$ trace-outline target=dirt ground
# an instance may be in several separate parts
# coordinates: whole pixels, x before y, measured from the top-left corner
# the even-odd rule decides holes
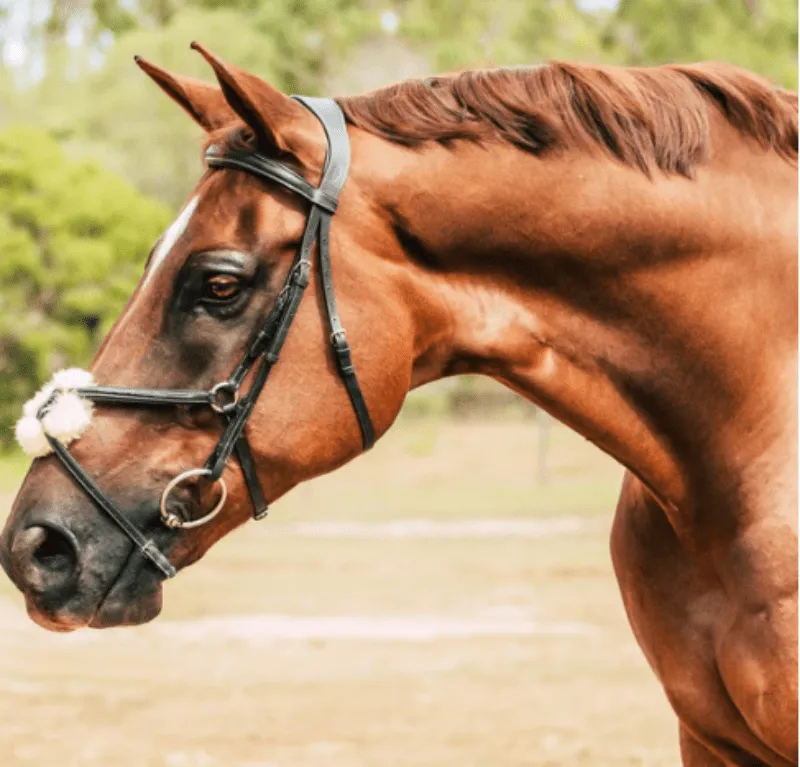
[[[608,530],[621,475],[618,468],[581,439],[558,427],[553,429],[549,481],[543,488],[535,482],[537,427],[531,422],[403,423],[369,454],[338,472],[299,489],[277,505],[268,521],[248,524],[167,586],[163,616],[138,628],[53,636],[31,624],[9,583],[0,586],[0,767],[395,767],[509,767],[513,765],[665,766],[678,764],[675,721],[627,626],[608,555]],[[7,464],[1,508],[6,510],[19,465]]]

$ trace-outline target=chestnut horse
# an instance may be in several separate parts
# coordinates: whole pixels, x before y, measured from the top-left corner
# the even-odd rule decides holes
[[[479,372],[504,383],[589,439],[628,468],[611,536],[613,561],[632,629],[678,716],[684,765],[797,765],[797,379],[797,97],[745,71],[722,63],[642,68],[598,67],[557,62],[534,68],[484,70],[403,83],[367,95],[339,99],[353,160],[331,228],[330,247],[336,296],[366,404],[378,438],[391,426],[409,389],[448,375]],[[90,368],[98,383],[137,387],[208,387],[229,375],[275,303],[297,254],[310,203],[283,187],[236,168],[208,167],[180,216],[155,247],[138,287]],[[147,622],[160,611],[163,576],[72,480],[55,456],[33,462],[3,533],[2,558],[35,621],[55,631]],[[137,529],[145,531],[179,570],[252,515],[251,495],[235,460],[223,472],[230,490],[224,511],[196,530],[170,530],[159,521],[158,500],[169,479],[203,463],[220,438],[220,420],[207,407],[116,407],[98,402],[87,432],[68,450]],[[301,482],[340,466],[363,452],[362,432],[334,363],[319,272],[314,268],[280,358],[246,426],[255,470],[270,502]],[[140,59],[140,67],[209,134],[209,146],[278,160],[316,187],[322,178],[328,141],[315,114],[258,78],[195,46],[210,63],[220,86],[173,74]],[[220,492],[205,482],[183,497],[184,512],[200,518]]]

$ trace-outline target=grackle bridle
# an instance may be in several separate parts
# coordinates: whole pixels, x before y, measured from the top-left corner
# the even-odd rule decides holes
[[[227,380],[217,383],[209,390],[159,389],[105,386],[89,386],[76,389],[78,396],[101,403],[163,406],[206,405],[223,418],[224,428],[218,443],[203,467],[185,471],[169,482],[162,493],[160,504],[161,519],[168,528],[192,528],[205,524],[219,513],[227,499],[227,488],[221,475],[231,455],[235,452],[253,504],[255,520],[267,515],[267,504],[244,429],[272,368],[276,363],[309,280],[313,245],[318,242],[319,270],[334,358],[359,424],[364,449],[369,449],[375,441],[374,429],[364,397],[356,377],[350,350],[338,312],[332,281],[329,245],[331,220],[349,170],[350,148],[343,114],[337,103],[330,99],[294,96],[296,100],[312,112],[322,124],[328,142],[320,187],[314,187],[288,166],[256,152],[227,149],[222,153],[214,144],[205,152],[209,168],[237,169],[279,184],[311,202],[300,246],[274,306],[244,355]],[[46,433],[50,446],[75,481],[100,509],[109,515],[141,552],[168,578],[176,574],[175,568],[153,541],[145,537],[105,494],[59,440]],[[197,520],[187,520],[169,508],[168,499],[174,488],[192,477],[205,477],[209,482],[220,482],[220,497],[212,510]],[[240,388],[246,376],[256,365],[252,385],[243,395]],[[53,397],[38,410],[37,417],[42,419],[53,402]]]

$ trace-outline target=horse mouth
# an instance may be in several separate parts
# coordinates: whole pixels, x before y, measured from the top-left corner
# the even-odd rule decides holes
[[[160,614],[162,607],[162,592],[160,587],[157,592],[137,600],[133,603],[108,597],[103,600],[86,626],[90,628],[99,629],[140,625],[150,622]]]
[[[86,605],[86,597],[76,593],[63,605],[56,607],[41,603],[33,595],[26,594],[26,606],[29,617],[37,624],[48,631],[59,633],[67,633],[83,628],[105,628],[140,625],[153,619],[160,613],[162,606],[162,590],[163,576],[152,567],[137,550],[133,550],[116,575],[94,604]]]
[[[52,612],[48,612],[43,610],[26,597],[26,607],[28,615],[32,621],[41,627],[49,631],[57,633],[70,633],[87,625],[86,621],[83,621],[64,611]]]
[[[97,629],[139,625],[149,622],[160,614],[163,603],[163,574],[156,571],[138,550],[134,549],[104,595],[99,602],[92,616],[85,625]]]

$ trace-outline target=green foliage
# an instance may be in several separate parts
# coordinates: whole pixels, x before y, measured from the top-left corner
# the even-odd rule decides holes
[[[583,11],[578,4],[569,0],[538,2],[463,0],[410,0],[398,5],[402,17],[401,34],[432,53],[436,70],[449,71],[467,66],[529,64],[550,59],[564,59],[638,65],[718,60],[731,62],[768,76],[786,87],[797,87],[798,8],[795,0],[768,0],[758,4],[759,12],[751,13],[745,0],[620,0],[616,13]]]
[[[137,17],[131,8],[120,4],[117,0],[93,0],[92,9],[95,15],[97,27],[102,30],[107,30],[115,34],[123,34],[137,27]]]
[[[199,55],[188,48],[192,39],[202,40],[217,52],[270,77],[276,76],[265,64],[271,57],[269,41],[252,31],[244,18],[236,12],[223,10],[214,12],[188,11],[167,25],[148,29],[135,29],[121,37],[110,52],[103,67],[64,87],[63,79],[58,72],[49,73],[36,89],[20,95],[15,111],[16,119],[43,124],[74,152],[91,157],[130,181],[146,194],[176,206],[184,199],[201,173],[200,152],[201,132],[179,107],[163,96],[158,89],[134,64],[133,55],[139,54],[175,71],[210,79],[210,71]]]
[[[490,66],[532,64],[549,59],[572,58],[593,61],[607,58],[607,49],[598,43],[604,22],[598,15],[581,10],[566,0],[552,0],[548,2],[518,2],[514,0],[498,0],[490,4],[479,0],[410,0],[402,6],[402,35],[433,52],[437,70],[448,71],[476,65]]]
[[[355,13],[353,0],[272,0],[247,13],[248,2],[219,3],[203,0],[195,5],[220,6],[208,8],[187,7],[161,25],[137,27],[119,37],[98,72],[87,68],[72,82],[65,83],[61,65],[53,68],[36,88],[16,95],[10,112],[15,122],[37,122],[53,133],[73,151],[90,156],[132,182],[141,191],[175,207],[183,201],[202,172],[200,158],[201,130],[136,67],[132,59],[136,53],[166,68],[206,80],[214,79],[208,64],[188,46],[192,40],[200,40],[219,55],[259,75],[286,92],[317,94],[331,58],[347,47],[377,18],[376,14]],[[51,59],[61,61],[65,46],[51,45]]]
[[[0,133],[0,348],[0,447],[9,445],[20,405],[57,368],[69,364],[86,365],[97,343],[118,316],[137,281],[147,252],[170,218],[167,209],[143,197],[120,178],[91,162],[71,162],[53,138],[41,130],[16,126]]]
[[[798,5],[794,0],[765,0],[758,4],[758,13],[751,13],[745,0],[671,0],[670,4],[656,0],[622,0],[612,25],[608,26],[607,41],[614,40],[624,52],[623,63],[637,64],[682,63],[703,60],[718,60],[731,62],[768,76],[785,87],[797,88]]]

